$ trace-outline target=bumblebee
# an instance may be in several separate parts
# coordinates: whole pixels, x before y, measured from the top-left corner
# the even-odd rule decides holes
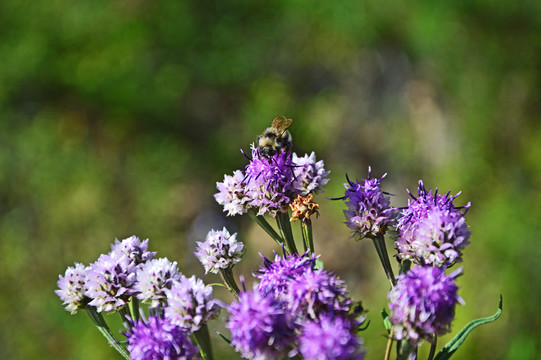
[[[273,120],[272,125],[265,130],[257,139],[257,144],[261,154],[266,157],[270,157],[281,151],[285,152],[290,149],[292,142],[292,137],[289,131],[287,131],[293,121],[283,116],[279,116]]]

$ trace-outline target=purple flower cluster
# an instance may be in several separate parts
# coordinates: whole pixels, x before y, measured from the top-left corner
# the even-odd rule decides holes
[[[224,211],[230,216],[245,214],[250,207],[249,203],[251,199],[246,195],[245,190],[246,184],[244,180],[245,176],[241,170],[237,170],[231,175],[225,175],[223,182],[217,182],[217,188],[219,192],[214,195],[216,201],[224,207]]]
[[[345,282],[332,274],[322,269],[310,269],[297,277],[289,281],[286,298],[286,303],[291,312],[300,317],[312,319],[317,319],[320,314],[329,313],[346,316],[352,304],[351,300],[348,296]]]
[[[285,300],[289,287],[290,280],[297,278],[314,267],[315,263],[315,258],[304,257],[297,254],[290,254],[287,258],[282,257],[275,253],[275,257],[274,262],[261,255],[264,262],[258,273],[253,275],[260,280],[258,286],[258,291],[262,293],[266,296],[271,296],[281,301]]]
[[[176,262],[171,262],[167,258],[153,259],[156,253],[148,251],[148,240],[142,241],[133,236],[121,241],[116,240],[109,253],[102,255],[88,267],[78,263],[67,269],[64,275],[59,276],[57,294],[72,314],[81,308],[90,307],[98,312],[128,312],[127,306],[136,298],[148,305],[151,316],[148,320],[133,322],[131,328],[126,334],[128,350],[132,359],[148,360],[159,359],[200,359],[199,348],[193,345],[190,340],[191,333],[200,331],[212,319],[218,315],[220,308],[218,301],[213,298],[212,287],[204,285],[203,281],[193,276],[189,278],[180,273]]]
[[[130,296],[135,293],[134,286],[136,282],[136,272],[146,261],[152,259],[156,252],[148,252],[148,239],[143,241],[133,236],[121,241],[117,240],[111,247],[111,251],[107,254],[102,254],[97,261],[91,264],[85,271],[85,295],[91,299],[88,305],[96,307],[98,312],[107,312],[116,311],[128,304]]]
[[[364,359],[364,352],[362,346],[362,341],[356,335],[355,322],[347,318],[330,314],[322,314],[315,320],[308,321],[303,327],[299,339],[299,349],[301,354],[305,360],[360,360]]]
[[[111,312],[118,311],[126,307],[133,296],[166,316],[171,323],[188,331],[195,331],[212,318],[216,317],[220,308],[218,303],[213,297],[212,289],[194,276],[187,278],[179,272],[176,262],[171,262],[167,258],[153,259],[155,252],[148,252],[148,240],[142,241],[133,236],[121,241],[116,240],[108,254],[102,254],[97,261],[87,267],[78,263],[67,269],[64,276],[59,276],[57,294],[66,306],[66,310],[74,313],[79,309],[89,306],[95,307],[97,312]]]
[[[188,333],[181,328],[172,324],[166,319],[152,315],[147,321],[140,320],[126,333],[127,339],[127,344],[131,359],[146,360],[164,359],[175,360],[183,360],[200,359],[198,349],[191,341]]]
[[[222,231],[212,230],[208,233],[204,242],[197,242],[198,247],[196,252],[194,253],[204,267],[207,274],[209,272],[217,274],[221,270],[231,268],[240,261],[244,250],[244,244],[236,239],[237,234],[230,235],[225,226]]]
[[[388,297],[390,301],[389,307],[392,313],[389,319],[393,326],[396,339],[407,339],[413,346],[417,346],[424,340],[432,341],[432,336],[438,336],[449,332],[451,323],[454,317],[456,302],[463,304],[463,300],[457,295],[458,288],[454,282],[455,278],[459,275],[459,270],[447,276],[441,268],[429,266],[418,266],[412,268],[408,272],[397,277],[397,284],[390,292]]]
[[[408,205],[401,213],[397,225],[399,236],[395,243],[398,250],[398,258],[402,260],[409,260],[420,265],[429,264],[441,267],[448,267],[461,260],[462,250],[469,244],[468,240],[471,234],[465,222],[464,216],[469,208],[469,203],[464,207],[457,210],[452,201],[459,195],[451,196],[449,192],[445,195],[426,190],[422,181],[419,181],[418,198],[411,195],[413,199],[408,201]]]
[[[126,256],[130,261],[132,265],[136,266],[154,258],[156,252],[152,252],[148,251],[148,239],[141,241],[137,236],[132,236],[121,241],[115,238],[115,242],[111,246],[111,253],[118,257]]]
[[[205,285],[202,280],[193,276],[189,278],[182,275],[179,280],[174,280],[170,289],[165,289],[167,301],[167,306],[165,309],[165,316],[174,324],[193,332],[198,330],[211,319],[215,318],[219,314],[220,307],[218,303],[213,297],[212,287]]]
[[[356,328],[353,324],[359,325],[350,314],[352,302],[348,296],[344,282],[332,274],[322,269],[314,269],[316,257],[305,257],[294,254],[286,257],[275,256],[274,262],[263,257],[264,264],[255,275],[260,281],[252,291],[242,293],[238,301],[233,303],[228,309],[231,314],[227,326],[232,332],[232,343],[244,357],[255,358],[274,358],[285,355],[288,350],[290,356],[299,351],[307,353],[307,358],[318,359],[362,359],[361,343],[356,336]],[[329,329],[329,317],[336,321],[336,326],[341,329],[335,333],[335,337],[324,340],[326,331],[334,331]],[[321,341],[322,357],[316,357],[315,353],[310,353],[311,342]],[[337,353],[337,358],[331,355]],[[322,328],[316,331],[317,326]]]
[[[293,185],[299,195],[306,196],[311,193],[316,194],[321,193],[329,180],[330,171],[326,171],[324,168],[324,164],[322,160],[316,162],[316,157],[314,151],[309,155],[307,154],[303,157],[299,157],[294,152],[292,155],[292,161],[295,165],[294,170],[294,183]]]
[[[59,289],[54,291],[60,298],[65,306],[65,309],[72,314],[76,313],[78,309],[84,308],[90,300],[86,295],[85,280],[87,269],[82,263],[75,263],[75,267],[68,267],[65,272],[64,276],[60,275],[57,284]]]
[[[137,294],[137,298],[144,303],[148,303],[151,308],[156,308],[166,302],[165,290],[170,289],[174,281],[180,279],[181,275],[178,269],[176,262],[172,262],[165,258],[151,260],[145,263],[137,270],[136,277],[136,281],[134,289]]]
[[[137,268],[130,258],[122,255],[118,252],[112,252],[108,254],[102,254],[97,261],[91,264],[86,274],[86,281],[85,285],[87,289],[86,294],[91,300],[89,305],[96,307],[98,312],[109,312],[116,311],[128,304],[130,296],[135,292],[133,288],[136,280],[136,272]]]
[[[381,182],[386,174],[379,179],[375,178],[370,178],[371,172],[370,167],[368,177],[359,181],[353,182],[348,179],[348,183],[345,184],[346,189],[344,199],[349,210],[344,210],[347,226],[352,229],[357,239],[370,238],[375,238],[382,235],[387,231],[388,227],[393,226],[395,222],[397,210],[390,205],[390,196],[381,190]]]
[[[293,348],[293,340],[295,337],[295,330],[289,314],[281,307],[275,299],[265,296],[257,291],[241,292],[238,301],[232,303],[228,309],[230,316],[226,326],[231,332],[231,343],[235,348],[244,358],[251,359],[275,359],[281,356],[286,356]]]
[[[268,213],[275,217],[277,212],[286,212],[291,202],[299,195],[305,196],[309,193],[316,193],[321,192],[328,181],[329,172],[324,170],[323,161],[316,161],[314,153],[300,157],[290,152],[278,152],[270,157],[263,156],[258,149],[252,144],[252,157],[244,171],[235,171],[232,176],[226,175],[223,182],[217,182],[218,193],[214,195],[217,202],[224,206],[224,210],[229,215],[244,214],[250,209],[256,209],[259,216]]]

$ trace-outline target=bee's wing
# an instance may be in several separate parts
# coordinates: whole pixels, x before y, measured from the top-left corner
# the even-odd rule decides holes
[[[290,126],[292,123],[292,119],[287,119],[287,118],[283,116],[278,116],[280,117],[277,117],[273,120],[272,127],[277,129],[281,134],[285,132]]]

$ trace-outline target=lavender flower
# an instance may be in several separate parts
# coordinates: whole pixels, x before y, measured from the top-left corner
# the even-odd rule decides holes
[[[314,151],[309,155],[307,154],[303,157],[299,157],[294,152],[292,155],[292,161],[295,165],[294,170],[294,181],[293,185],[298,195],[305,196],[311,193],[317,194],[323,191],[329,180],[328,176],[330,172],[325,170],[323,160],[317,161]]]
[[[420,180],[417,199],[410,193],[413,199],[408,202],[408,207],[403,210],[397,225],[399,236],[395,243],[397,247],[399,259],[412,261],[418,264],[430,264],[441,267],[448,267],[457,262],[461,261],[462,251],[469,242],[468,240],[471,234],[465,222],[464,216],[470,205],[469,203],[461,209],[455,208],[453,201],[458,195],[450,196],[449,192],[444,195],[431,191],[427,192],[422,181]]]
[[[113,251],[108,254],[102,254],[97,261],[91,264],[89,269],[86,274],[86,290],[85,295],[92,299],[89,304],[96,307],[97,312],[107,311],[106,312],[118,310],[128,304],[129,298],[134,292],[133,288],[136,278],[136,266],[134,261],[120,252]]]
[[[172,324],[166,319],[155,316],[151,316],[146,322],[141,320],[134,324],[130,331],[126,333],[129,353],[132,359],[143,360],[168,359],[169,360],[181,360],[200,359],[198,349],[191,341],[188,334],[181,328]]]
[[[346,315],[350,309],[352,302],[347,293],[345,282],[326,271],[322,269],[315,270],[309,269],[303,272],[288,282],[288,287],[285,297],[285,301],[289,310],[297,316],[302,318],[317,319],[319,314],[331,312],[338,314]]]
[[[137,298],[143,302],[148,303],[151,308],[155,308],[166,301],[165,293],[165,289],[170,289],[174,280],[179,280],[181,275],[177,266],[177,262],[172,262],[165,258],[151,260],[142,265],[137,271],[137,280],[134,286],[134,289],[137,293]]]
[[[223,182],[217,182],[217,189],[220,191],[214,195],[215,200],[224,207],[224,212],[228,212],[227,216],[241,215],[246,213],[250,207],[248,204],[250,200],[245,193],[246,183],[243,181],[245,176],[243,172],[237,169],[232,176],[226,174]]]
[[[305,273],[313,268],[315,263],[315,258],[308,258],[300,256],[296,254],[292,254],[285,257],[281,257],[275,253],[275,258],[273,262],[261,255],[263,259],[263,265],[258,273],[253,275],[261,281],[257,286],[257,290],[265,296],[271,296],[278,300],[285,300],[289,287],[289,282]]]
[[[438,336],[450,332],[450,326],[455,314],[455,306],[457,302],[464,304],[463,300],[457,295],[458,286],[453,282],[461,270],[456,271],[450,275],[446,275],[441,268],[426,266],[421,267],[414,267],[404,274],[398,275],[396,286],[387,294],[390,301],[389,307],[392,313],[389,319],[393,326],[396,339],[406,339],[414,346],[418,346],[425,339],[432,342],[432,335]]]
[[[249,164],[245,167],[246,183],[245,194],[250,198],[249,205],[258,209],[257,215],[261,215],[268,213],[273,216],[278,212],[287,212],[290,202],[295,198],[297,193],[293,185],[294,176],[293,169],[296,165],[291,161],[291,152],[278,152],[271,157],[262,156],[257,148],[252,143],[252,158]]]
[[[356,336],[354,324],[347,318],[340,316],[336,316],[331,313],[321,315],[314,321],[309,321],[303,325],[299,339],[299,347],[302,357],[306,360],[362,360],[364,357],[364,352],[362,346],[363,341]]]
[[[198,330],[211,319],[218,315],[220,308],[217,301],[213,297],[212,287],[205,285],[202,280],[193,276],[189,278],[181,276],[179,280],[174,280],[170,289],[164,289],[167,299],[167,306],[165,309],[165,316],[174,324],[193,332]]]
[[[317,161],[314,153],[300,157],[290,152],[279,151],[271,156],[263,156],[258,148],[253,143],[251,146],[252,156],[244,171],[235,171],[233,176],[226,175],[223,182],[217,182],[218,193],[213,195],[219,204],[224,206],[224,211],[230,215],[245,214],[250,208],[258,209],[257,215],[268,213],[272,216],[276,216],[277,212],[287,212],[289,205],[298,195],[305,196],[311,193],[321,192],[327,183],[329,172],[324,169],[323,161]]]
[[[345,185],[346,189],[344,199],[349,210],[344,210],[347,226],[353,230],[358,239],[369,238],[375,238],[383,234],[387,231],[388,227],[394,225],[397,210],[390,205],[390,197],[381,190],[381,182],[386,174],[379,179],[371,178],[371,169],[369,168],[368,178],[354,183],[349,180]]]
[[[207,274],[209,272],[217,274],[221,270],[231,268],[240,261],[243,254],[244,244],[236,240],[237,233],[230,235],[225,226],[222,231],[212,230],[207,234],[205,242],[197,242],[198,248],[195,254],[204,267]]]
[[[64,276],[59,275],[59,279],[57,282],[59,289],[54,291],[64,303],[62,304],[67,306],[64,308],[72,314],[76,313],[78,309],[84,308],[90,300],[85,294],[86,289],[85,284],[85,278],[87,270],[87,267],[80,263],[75,263],[73,267],[68,267],[65,272]]]
[[[231,315],[228,320],[226,326],[231,332],[231,343],[242,357],[249,359],[276,359],[287,354],[293,347],[296,340],[294,327],[290,317],[279,305],[272,297],[266,297],[257,291],[241,292],[238,301],[234,302],[229,306],[228,310]]]
[[[115,239],[115,243],[111,245],[111,253],[119,253],[114,257],[123,255],[128,257],[131,261],[136,266],[145,262],[151,259],[155,256],[156,252],[148,252],[148,239],[142,241],[136,236],[132,236],[122,240]]]

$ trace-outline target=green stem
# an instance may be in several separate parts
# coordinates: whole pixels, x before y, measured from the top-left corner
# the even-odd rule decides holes
[[[386,347],[384,358],[384,360],[389,360],[393,341],[393,337],[394,333],[393,329],[391,327],[389,334],[388,341]]]
[[[305,254],[308,250],[308,240],[305,236],[304,231],[302,234],[303,244],[303,248]],[[302,232],[302,229],[301,230]]]
[[[139,319],[139,300],[135,297],[137,296],[132,296],[131,299],[129,306],[131,317],[135,324]]]
[[[281,246],[284,242],[283,238],[277,233],[271,225],[267,222],[263,216],[257,216],[254,210],[249,210],[248,213],[251,218],[256,221],[257,224],[271,236],[271,238]]]
[[[119,311],[120,316],[121,316],[124,327],[128,330],[130,330],[132,325],[129,319],[130,319],[130,315],[129,308],[125,306],[119,309]]]
[[[287,213],[277,212],[276,217],[277,224],[282,236],[285,241],[286,248],[290,254],[298,254],[298,252],[294,240],[293,236],[288,211]]]
[[[377,252],[385,272],[388,279],[392,289],[396,283],[396,282],[392,268],[389,259],[383,235],[379,234],[376,238],[372,238]]]
[[[305,244],[305,251],[307,247],[310,253],[310,254],[314,254],[315,251],[314,248],[312,230],[312,225],[310,221],[306,223],[303,221],[301,221],[301,226],[304,244]]]
[[[214,360],[213,355],[208,328],[206,324],[203,324],[200,329],[194,332],[194,337],[197,344],[200,350],[203,360]]]
[[[397,359],[398,360],[407,360],[409,356],[412,352],[416,351],[416,347],[412,346],[409,342],[410,341],[404,341],[399,355]]]
[[[427,360],[433,360],[436,351],[437,343],[437,338],[434,334],[433,336],[433,342],[431,344],[430,352]]]
[[[96,311],[96,308],[92,307],[85,308],[87,313],[97,328],[107,340],[109,344],[119,352],[125,359],[130,360],[130,357],[128,352],[120,343],[115,337],[110,330],[102,315]]]
[[[220,271],[220,275],[226,287],[235,297],[237,299],[240,292],[233,275],[232,268],[229,268],[225,269],[221,269]]]

